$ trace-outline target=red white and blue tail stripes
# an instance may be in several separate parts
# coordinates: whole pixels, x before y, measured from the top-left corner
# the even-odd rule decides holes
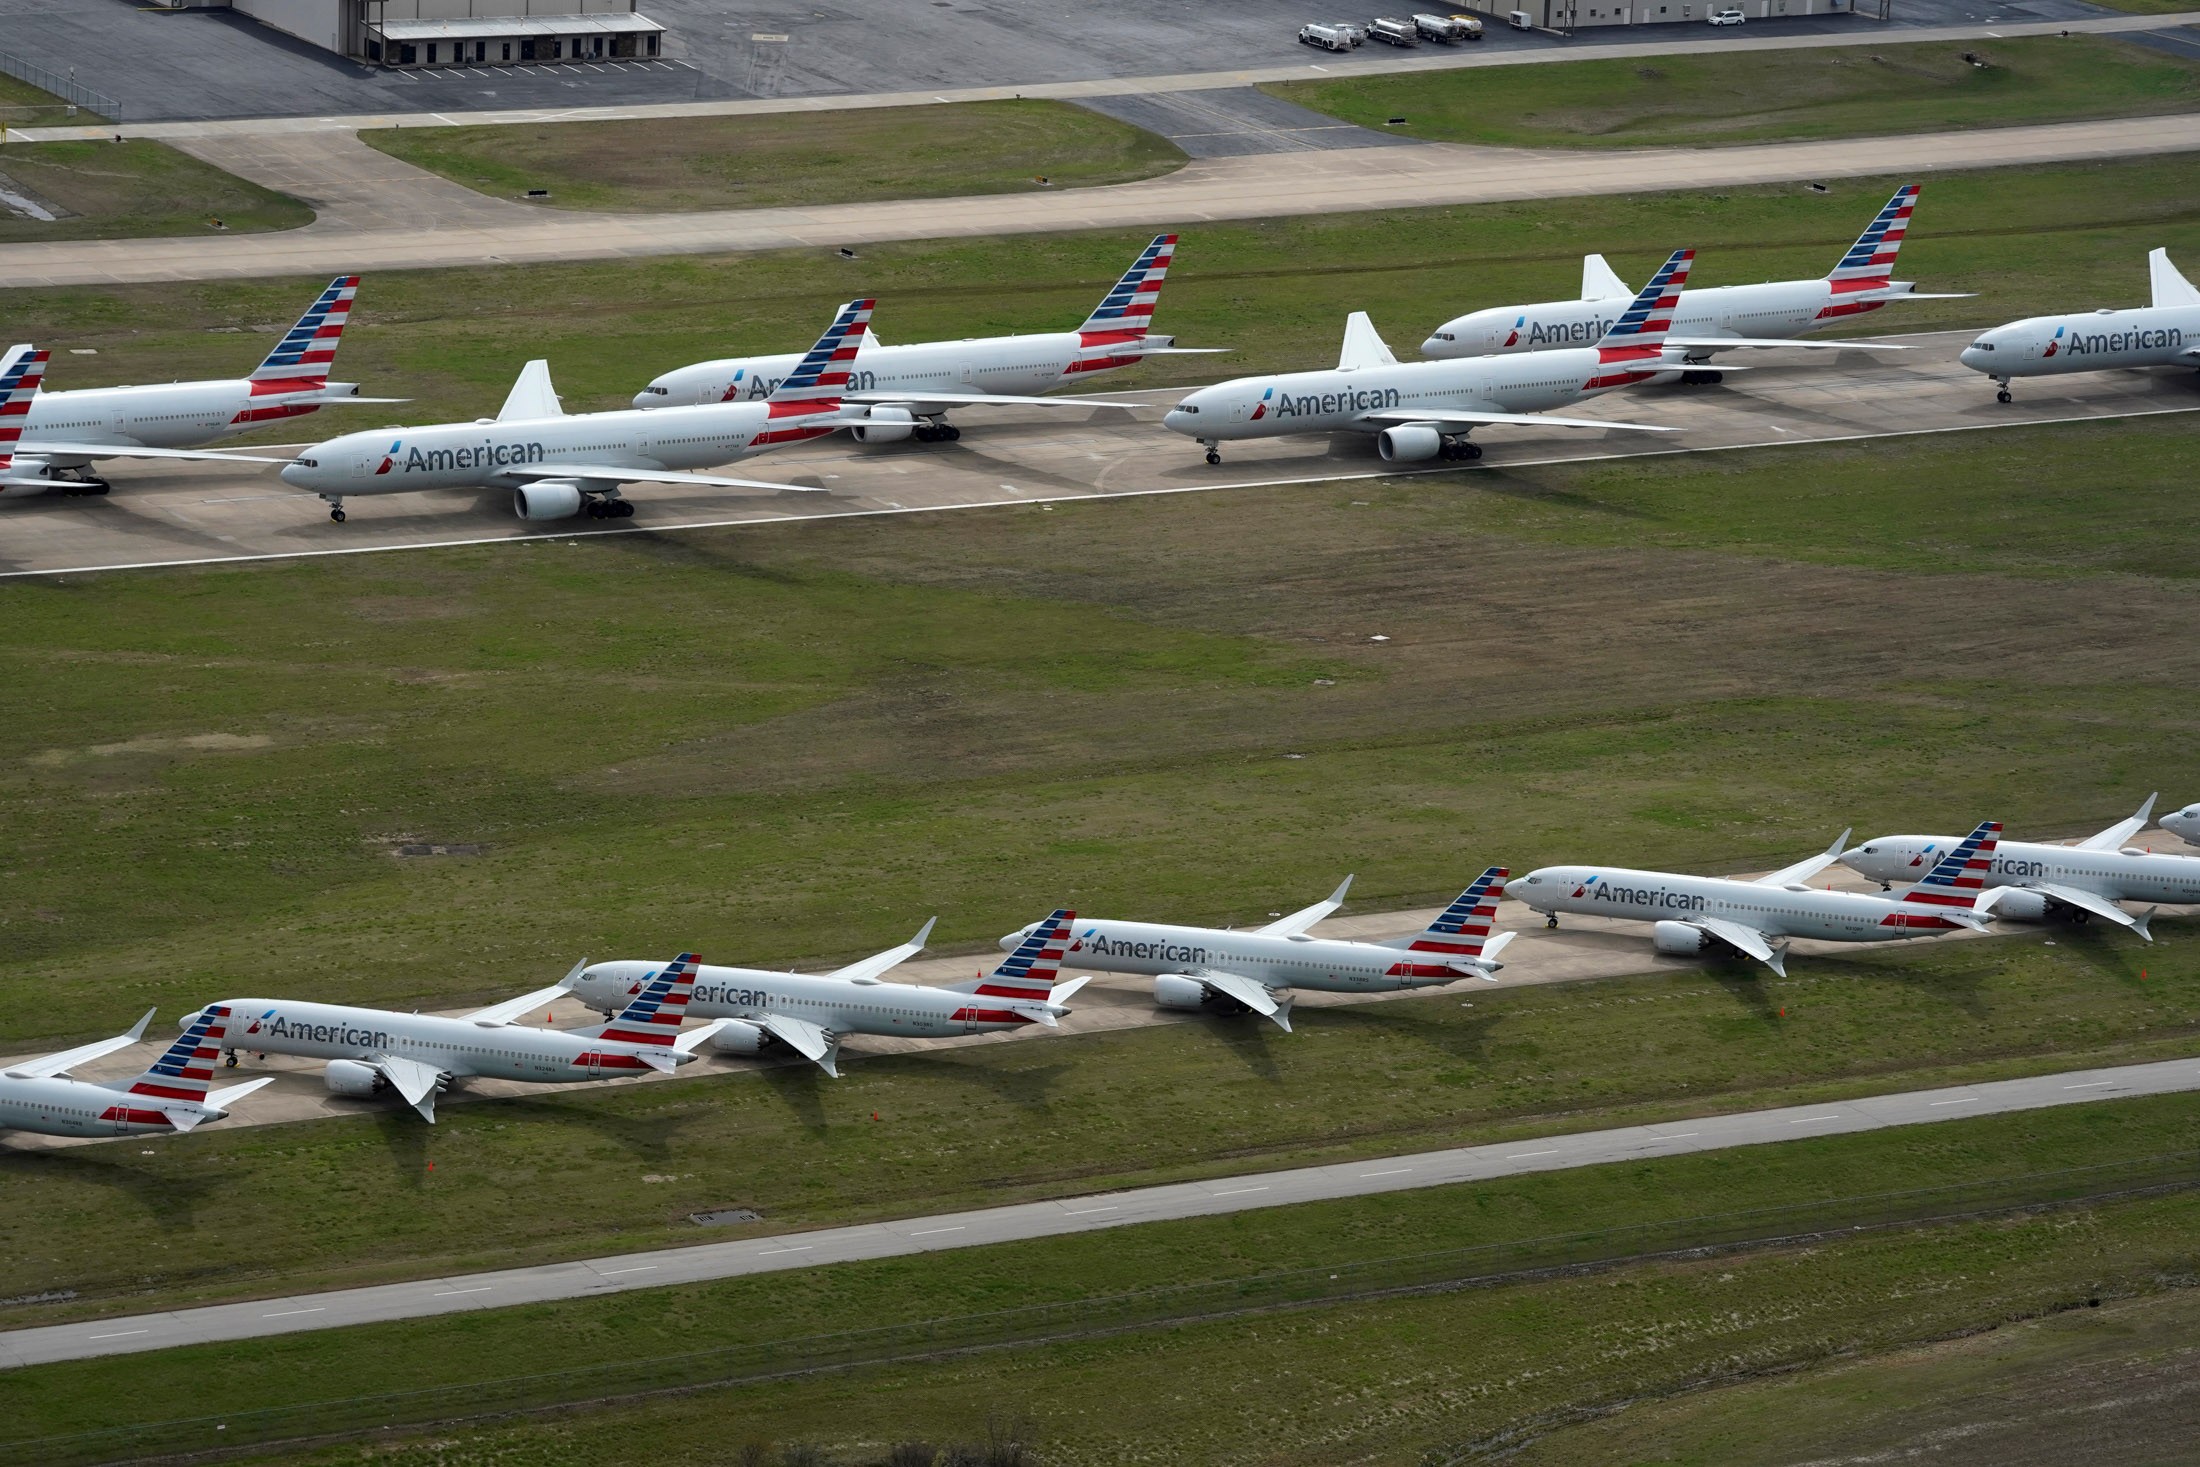
[[[361,279],[358,275],[337,276],[250,376],[253,382],[318,383],[326,381]]]
[[[1487,869],[1422,933],[1409,945],[1412,951],[1472,956],[1479,955],[1488,941],[1509,872],[1507,868],[1494,866]]]
[[[1694,249],[1675,250],[1598,343],[1598,347],[1623,349],[1660,346],[1671,328],[1673,316],[1693,263]]]
[[[831,326],[770,395],[771,403],[799,402],[812,406],[835,403],[847,384],[851,366],[857,354],[874,308],[874,299],[860,299],[841,306]]]
[[[1885,282],[1892,270],[1921,189],[1918,184],[1906,184],[1895,192],[1869,226],[1826,277],[1832,281],[1868,281],[1876,284]]]
[[[1923,927],[1956,926],[1933,914],[1934,909],[1959,909],[1970,912],[1984,888],[2002,829],[2000,822],[1989,821],[1980,823],[1966,839],[1940,857],[1925,877],[1898,899],[1899,907],[1919,909],[1891,914],[1880,925],[1892,927]]]
[[[657,1046],[672,1046],[684,1018],[700,962],[696,953],[685,953],[646,980],[640,991],[614,1019],[593,1036],[604,1041]]]
[[[975,995],[1021,1002],[1047,1003],[1071,936],[1075,912],[1062,908],[1031,929],[1014,951],[972,990]]]
[[[1137,261],[1115,284],[1078,329],[1082,333],[1105,332],[1143,334],[1149,326],[1179,237],[1173,233],[1155,237],[1142,251]]]
[[[49,352],[29,345],[19,345],[9,349],[5,357],[0,359],[0,468],[8,467],[19,443],[47,364]]]
[[[123,1088],[130,1094],[164,1099],[203,1102],[224,1044],[230,1009],[224,1005],[213,1005],[201,1011],[159,1060]]]

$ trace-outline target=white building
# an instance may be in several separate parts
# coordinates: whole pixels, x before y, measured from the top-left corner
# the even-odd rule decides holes
[[[307,42],[371,64],[400,68],[548,63],[653,58],[660,54],[665,27],[635,11],[635,0],[227,0],[230,8]]]
[[[1526,13],[1530,27],[1558,31],[1576,31],[1589,28],[1667,23],[1704,23],[1712,10],[1738,6],[1749,21],[1832,14],[1853,13],[1854,0],[1467,0],[1466,8],[1503,25],[1515,11]]]

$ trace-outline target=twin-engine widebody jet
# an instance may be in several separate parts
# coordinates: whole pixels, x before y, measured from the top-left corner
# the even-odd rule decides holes
[[[272,1082],[272,1076],[216,1091],[209,1090],[214,1063],[224,1044],[230,1011],[217,1004],[190,1017],[181,1035],[151,1067],[133,1078],[98,1083],[67,1078],[67,1071],[139,1042],[154,1014],[149,1010],[128,1033],[42,1058],[22,1061],[0,1072],[0,1129],[66,1137],[107,1137],[130,1134],[187,1132],[204,1123],[225,1119],[228,1106]]]
[[[1328,899],[1258,929],[1240,931],[1130,922],[1077,923],[1063,961],[1070,966],[1155,977],[1155,1002],[1164,1008],[1259,1014],[1289,1032],[1294,989],[1361,993],[1446,985],[1467,976],[1489,979],[1503,966],[1496,959],[1513,938],[1513,933],[1490,934],[1496,906],[1504,890],[1505,868],[1491,866],[1422,933],[1378,943],[1312,938],[1307,930],[1342,907],[1351,882],[1349,875]],[[1045,925],[1039,924],[1001,938],[1003,948],[1019,948]]]
[[[607,1024],[567,1032],[518,1025],[518,1017],[567,994],[563,983],[457,1018],[325,1004],[246,998],[216,1006],[234,1014],[223,1048],[329,1060],[324,1079],[330,1093],[361,1098],[393,1090],[432,1124],[436,1094],[456,1081],[474,1076],[537,1083],[573,1083],[651,1072],[669,1073],[695,1058],[695,1048],[715,1035],[717,1024],[682,1032],[680,1027],[694,983],[698,957],[688,953],[660,969]]]
[[[1984,870],[1985,893],[1978,908],[2017,921],[2043,921],[2056,914],[2083,922],[2094,915],[2133,930],[2148,940],[2152,908],[2136,915],[2124,911],[2119,902],[2200,904],[2200,857],[2151,853],[2126,845],[2145,827],[2155,801],[2152,795],[2134,815],[2071,846],[2001,841]],[[1841,861],[1859,874],[1886,884],[1913,879],[1957,843],[1950,836],[1890,835],[1872,839],[1842,854]],[[2171,815],[2161,823],[2174,831]]]
[[[1176,347],[1173,337],[1151,335],[1153,312],[1178,239],[1173,233],[1156,237],[1077,329],[1067,332],[1002,336],[888,346],[866,331],[860,360],[842,400],[861,411],[851,436],[864,443],[953,441],[960,431],[944,420],[952,408],[979,403],[1087,407],[1096,405],[1034,395],[1157,355],[1202,354],[1213,349]],[[802,361],[797,355],[715,359],[658,376],[634,398],[634,407],[644,409],[766,399]]]
[[[1959,355],[1962,364],[1989,377],[1998,385],[1997,401],[2012,402],[2011,383],[2015,378],[2122,369],[2169,367],[2200,368],[2200,293],[2172,264],[2165,249],[2155,248],[2149,255],[2152,300],[2149,306],[2025,318],[1984,332]]]
[[[1363,312],[1352,313],[1336,370],[1241,378],[1192,392],[1163,417],[1166,426],[1203,444],[1208,464],[1218,464],[1223,441],[1316,433],[1374,433],[1382,459],[1399,462],[1479,459],[1482,451],[1467,435],[1489,424],[1547,425],[1572,428],[1671,431],[1652,425],[1554,416],[1547,411],[1658,377],[1679,365],[1664,352],[1673,307],[1693,260],[1693,250],[1675,251],[1641,293],[1589,347],[1527,355],[1475,357],[1469,360],[1398,363]]]
[[[38,391],[48,355],[25,346],[13,350],[36,357],[27,412],[20,415],[18,440],[0,470],[0,494],[25,494],[56,490],[74,494],[104,494],[110,485],[89,466],[105,458],[172,458],[248,462],[288,462],[263,456],[185,451],[273,422],[310,414],[327,405],[398,402],[404,399],[363,398],[356,384],[331,381],[328,377],[359,285],[358,275],[337,277],[251,374],[245,378],[61,391]],[[7,371],[26,365],[11,356]]]
[[[1684,381],[1717,381],[1719,373],[1698,369],[1715,352],[1742,347],[1801,347],[1839,349],[1864,343],[1792,340],[1901,299],[1940,299],[1961,297],[1920,294],[1912,283],[1890,279],[1921,188],[1912,183],[1897,190],[1870,225],[1824,278],[1685,290],[1674,307],[1672,332],[1666,344],[1685,364]],[[1438,359],[1547,351],[1595,343],[1628,308],[1631,293],[1601,254],[1584,258],[1581,298],[1484,309],[1446,321],[1421,344],[1424,356]]]
[[[1813,889],[1806,882],[1841,858],[1851,831],[1845,831],[1821,854],[1752,881],[1597,866],[1552,866],[1538,869],[1512,885],[1512,894],[1556,925],[1561,912],[1651,922],[1655,950],[1687,957],[1723,947],[1759,960],[1784,977],[1786,940],[1797,937],[1846,942],[1877,942],[1958,929],[1984,930],[1988,919],[1976,909],[2001,826],[1988,821],[1945,851],[1912,889],[1893,897]]]
[[[845,304],[810,351],[764,399],[643,412],[634,409],[567,415],[552,387],[546,361],[529,361],[495,419],[349,434],[311,447],[281,471],[285,482],[318,495],[331,505],[331,519],[342,522],[346,497],[443,489],[496,489],[511,492],[514,513],[529,521],[632,515],[619,487],[634,482],[788,491],[804,486],[687,472],[835,432],[854,421],[841,400],[874,302],[868,298]]]
[[[909,942],[823,976],[708,966],[699,971],[689,1009],[691,1015],[723,1020],[712,1043],[722,1053],[752,1056],[782,1047],[809,1059],[837,1079],[838,1043],[849,1033],[934,1038],[1042,1025],[1056,1028],[1068,999],[1089,980],[1056,981],[1074,913],[1061,911],[1031,928],[1009,957],[988,974],[963,984],[937,987],[883,981],[882,974],[922,949],[934,925],[930,921]],[[600,1010],[619,1002],[655,976],[657,965],[629,960],[592,964],[568,982],[569,990]]]

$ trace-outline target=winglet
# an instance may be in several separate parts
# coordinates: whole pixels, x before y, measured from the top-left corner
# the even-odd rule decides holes
[[[937,921],[938,917],[934,916],[927,921],[910,940],[908,946],[920,950],[926,946]]]
[[[2151,815],[2158,796],[2156,792],[2151,794],[2134,815],[2113,825],[2078,843],[2077,849],[2097,851],[2110,851],[2117,850],[2144,828]]]
[[[1583,300],[1598,300],[1616,297],[1631,298],[1635,293],[1611,267],[1602,254],[1590,254],[1583,257],[1581,296]]]
[[[2170,259],[2165,248],[2155,248],[2148,256],[2152,294],[2152,304],[2156,307],[2182,307],[2200,305],[2200,292],[2179,272]]]
[[[560,417],[565,415],[561,402],[553,387],[547,359],[533,359],[526,363],[509,392],[496,418],[499,422]]]
[[[1373,326],[1369,315],[1363,311],[1355,311],[1348,317],[1337,370],[1346,371],[1396,364],[1396,358]]]
[[[157,1007],[148,1010],[127,1033],[127,1039],[133,1043],[141,1040],[148,1026],[157,1013]]]
[[[1853,826],[1845,829],[1824,852],[1759,878],[1755,884],[1778,887],[1808,881],[1822,871],[1839,860],[1853,832]]]

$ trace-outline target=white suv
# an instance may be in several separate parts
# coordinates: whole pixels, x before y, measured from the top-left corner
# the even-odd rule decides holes
[[[1745,24],[1744,12],[1738,7],[1729,6],[1712,10],[1707,17],[1708,24],[1715,26],[1724,26]]]

